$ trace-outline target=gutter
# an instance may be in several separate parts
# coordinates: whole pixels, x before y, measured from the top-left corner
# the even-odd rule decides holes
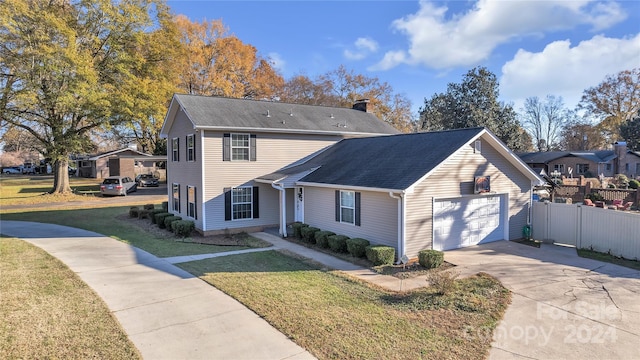
[[[396,264],[401,263],[400,259],[405,255],[405,222],[406,202],[404,198],[404,191],[397,195],[390,191],[389,192],[390,197],[398,200],[398,225],[397,223],[398,230],[398,260]]]
[[[286,197],[285,188],[280,184],[275,182],[271,183],[272,187],[280,192],[280,216],[279,223],[280,227],[279,230],[279,234],[283,237],[287,238],[286,225]]]

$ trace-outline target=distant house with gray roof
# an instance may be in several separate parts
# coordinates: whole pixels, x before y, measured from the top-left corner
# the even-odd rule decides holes
[[[449,249],[497,240],[520,238],[524,226],[528,223],[532,186],[541,183],[540,177],[485,128],[479,128],[427,133],[401,134],[368,112],[366,102],[358,102],[352,109],[185,95],[175,95],[169,108],[161,134],[168,139],[167,179],[171,212],[195,221],[197,230],[207,234],[228,231],[254,231],[277,225],[281,234],[287,237],[288,225],[296,221],[352,237],[362,237],[374,244],[394,246],[398,258],[404,256],[415,257],[421,249]]]

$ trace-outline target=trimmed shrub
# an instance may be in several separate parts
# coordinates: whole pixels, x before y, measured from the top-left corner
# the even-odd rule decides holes
[[[301,233],[302,228],[307,227],[308,227],[308,224],[305,224],[300,222],[296,222],[292,224],[292,226],[294,233],[293,235],[297,238],[300,239],[302,238],[302,231]]]
[[[149,218],[150,210],[144,209],[139,211],[138,216],[139,219],[147,219]]]
[[[175,216],[168,216],[164,218],[164,226],[167,230],[172,231],[172,225],[171,227],[172,222],[180,220],[182,220],[183,219],[179,216]]]
[[[632,180],[629,180],[628,187],[631,189],[636,189],[640,188],[640,181],[634,179],[630,179]]]
[[[173,221],[171,224],[171,228],[176,236],[186,237],[190,236],[192,232],[195,228],[195,224],[194,221],[188,220],[176,220],[178,221]]]
[[[145,204],[143,208],[143,209],[148,210],[152,210],[156,207],[155,206],[154,204]]]
[[[154,223],[158,225],[159,228],[164,228],[164,218],[168,216],[173,216],[173,214],[164,212],[160,213],[158,213],[154,215],[155,222]]]
[[[151,220],[153,224],[157,224],[156,223],[155,215],[161,213],[168,213],[162,209],[152,209],[154,210],[149,210],[149,217]]]
[[[312,243],[310,244],[315,244],[315,233],[320,231],[320,229],[315,227],[307,226],[308,227],[303,227],[301,230],[302,238],[307,242]]]
[[[443,262],[444,257],[444,253],[440,251],[434,250],[423,250],[418,253],[418,258],[420,265],[426,268],[436,268],[440,266]]]
[[[375,245],[371,246],[366,246],[366,256],[368,260],[372,262],[374,266],[385,265],[392,265],[395,258],[395,249],[392,247],[380,245]]]
[[[348,251],[347,248],[347,241],[349,237],[342,235],[332,235],[328,237],[328,241],[329,247],[332,251],[340,253],[345,253]]]
[[[162,201],[162,206],[161,206],[164,211],[164,212],[168,212],[168,201],[164,201],[163,203]]]
[[[131,217],[139,217],[139,213],[140,209],[136,206],[132,206],[131,208],[130,206],[129,215]]]
[[[368,240],[360,238],[353,238],[346,240],[347,249],[350,254],[355,257],[359,257],[363,258],[366,254],[366,248],[371,244]]]
[[[317,245],[323,248],[327,248],[329,247],[328,238],[329,236],[336,235],[336,234],[330,231],[320,231],[315,233],[315,240]]]

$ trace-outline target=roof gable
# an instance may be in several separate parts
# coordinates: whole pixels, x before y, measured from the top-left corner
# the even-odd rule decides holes
[[[96,160],[102,158],[120,154],[124,152],[129,151],[142,156],[150,156],[152,155],[148,154],[129,148],[123,148],[116,150],[107,152],[95,155],[89,158],[88,160]]]
[[[167,137],[177,112],[183,110],[196,129],[226,130],[241,129],[256,131],[338,134],[347,135],[357,135],[362,134],[373,135],[396,134],[400,132],[371,113],[353,109],[333,107],[306,105],[232,98],[189,95],[176,94],[173,98],[165,119],[161,132],[162,136]]]

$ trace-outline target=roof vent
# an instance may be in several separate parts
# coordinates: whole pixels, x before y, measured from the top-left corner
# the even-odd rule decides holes
[[[293,112],[291,108],[290,110],[290,114],[288,115],[293,116]]]
[[[271,111],[267,110],[267,114],[266,115],[267,117],[271,117],[270,112]]]
[[[330,114],[330,118],[333,119],[335,118],[333,114]]]

